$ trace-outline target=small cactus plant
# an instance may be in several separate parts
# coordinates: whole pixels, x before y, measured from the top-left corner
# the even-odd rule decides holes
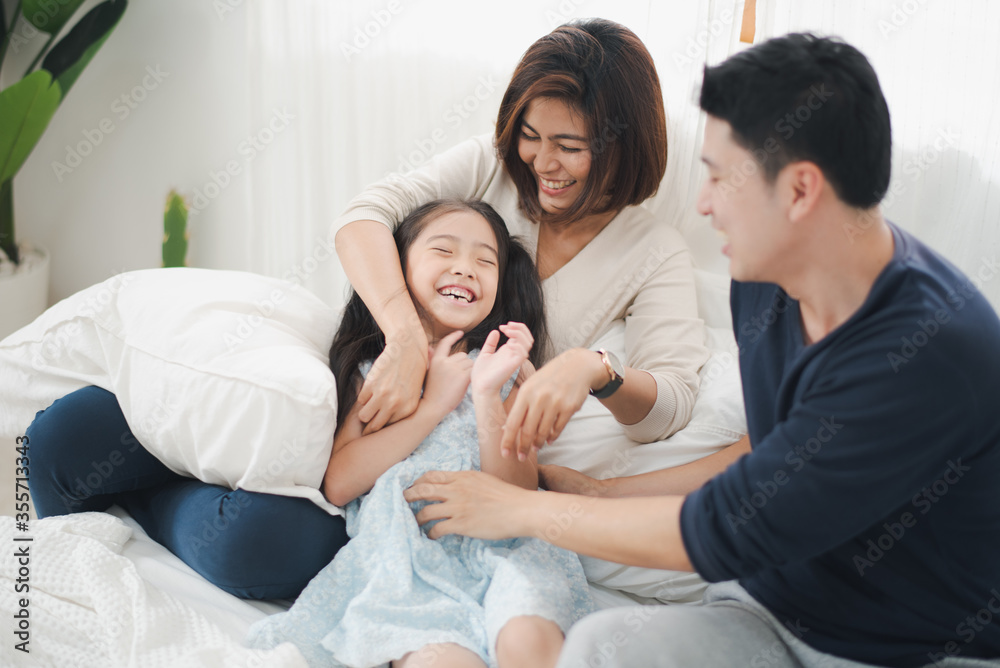
[[[188,245],[187,223],[188,215],[188,209],[187,204],[181,195],[172,190],[168,195],[164,215],[164,233],[162,245],[162,255],[163,267],[181,267],[186,266],[186,256]]]

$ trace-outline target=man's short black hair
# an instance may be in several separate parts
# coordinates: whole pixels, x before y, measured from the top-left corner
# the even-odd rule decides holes
[[[705,68],[699,104],[704,111],[731,124],[734,141],[753,153],[768,183],[773,183],[779,171],[791,162],[806,160],[817,164],[842,201],[863,210],[879,203],[888,189],[891,171],[891,126],[888,108],[875,73],[867,58],[856,48],[840,40],[807,33],[795,33],[767,41],[732,56],[717,66]]]

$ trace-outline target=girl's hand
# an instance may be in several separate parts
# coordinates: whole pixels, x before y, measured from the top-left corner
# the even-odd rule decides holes
[[[366,435],[412,414],[417,408],[428,365],[426,336],[422,330],[408,333],[402,340],[388,341],[385,348],[375,361],[362,386],[357,399],[357,404],[360,408],[358,415],[361,422],[366,424],[362,433]]]
[[[526,362],[534,339],[527,327],[521,323],[511,322],[500,326],[500,331],[494,330],[489,334],[473,366],[471,377],[473,393],[497,393],[517,369]],[[508,337],[508,341],[497,350],[497,345],[501,332]]]
[[[501,444],[501,452],[505,457],[515,450],[519,460],[525,460],[532,447],[538,449],[557,438],[574,413],[580,409],[588,395],[595,375],[595,364],[600,365],[599,358],[593,352],[582,349],[570,349],[560,354],[536,371],[520,386],[517,396],[505,422]]]
[[[461,402],[469,386],[473,363],[465,352],[451,353],[451,348],[460,340],[464,333],[458,330],[442,338],[435,347],[429,350],[429,367],[422,401],[427,402],[443,416],[454,410]]]

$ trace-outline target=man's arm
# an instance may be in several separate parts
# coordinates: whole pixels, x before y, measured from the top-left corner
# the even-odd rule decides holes
[[[416,516],[420,524],[441,520],[428,531],[431,539],[454,533],[493,540],[525,536],[533,536],[565,549],[614,562],[645,567],[687,571],[693,571],[681,537],[680,512],[684,497],[668,496],[622,499],[606,499],[526,490],[501,481],[495,477],[476,471],[432,472],[424,475],[404,494],[407,501],[438,501],[424,507]]]
[[[749,436],[743,438],[719,451],[688,464],[632,476],[597,480],[569,468],[551,465],[541,466],[539,472],[542,486],[551,491],[609,498],[672,495],[686,495],[698,489],[741,457],[751,451]]]

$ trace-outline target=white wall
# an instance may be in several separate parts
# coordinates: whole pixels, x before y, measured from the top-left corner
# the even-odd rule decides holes
[[[250,270],[279,276],[301,258],[337,211],[296,212],[317,217],[305,239],[296,241],[281,220],[302,197],[294,190],[284,202],[272,202],[277,220],[261,220],[251,229],[251,168],[240,146],[262,128],[270,110],[250,88],[251,36],[263,34],[267,26],[251,25],[252,5],[241,0],[132,0],[119,26],[79,79],[14,183],[19,236],[47,247],[52,255],[51,302],[121,271],[159,266],[163,202],[172,186],[194,200],[197,192],[215,194],[211,174],[222,174],[230,161],[242,170],[190,223],[189,265]],[[610,0],[552,0],[513,17],[501,10],[486,29],[479,24],[488,10],[455,0],[408,2],[379,40],[346,68],[339,50],[333,56],[339,68],[314,63],[330,88],[323,105],[295,106],[294,99],[275,98],[296,112],[328,114],[332,130],[347,126],[352,140],[336,143],[335,157],[345,174],[329,183],[338,208],[366,182],[398,166],[396,158],[441,124],[441,111],[478,85],[459,76],[453,53],[464,53],[483,72],[509,72],[523,48],[558,22],[579,16],[603,15],[628,24],[646,41],[658,62],[673,128],[698,125],[691,75],[706,56],[714,62],[725,54],[715,52],[738,27],[741,5],[718,1],[706,3],[654,2],[627,6]],[[759,28],[776,32],[824,25],[852,39],[872,57],[884,83],[896,123],[927,108],[931,88],[956,101],[949,113],[897,133],[893,173],[903,192],[885,203],[888,216],[915,232],[973,276],[1000,255],[995,212],[1000,212],[995,167],[967,155],[971,144],[996,145],[997,126],[991,115],[996,63],[975,63],[963,40],[949,41],[946,35],[989,29],[930,4],[889,37],[879,34],[880,5],[855,5],[819,19],[807,14],[821,10],[803,3],[787,16],[762,15]],[[725,272],[717,241],[690,205],[701,179],[700,168],[679,160],[691,138],[675,133],[666,186],[648,206],[681,227],[704,267]],[[381,55],[411,57],[410,40],[440,54],[452,75],[410,97],[404,116],[397,108],[375,109],[358,118],[348,113],[359,101],[342,91],[386,84],[400,68],[416,69],[413,63],[386,65]],[[962,138],[915,179],[905,168],[940,128],[954,128]],[[274,148],[251,167],[266,187],[282,170],[267,175],[267,165],[289,150],[301,161],[316,138],[277,134]],[[381,1],[340,6],[342,34],[329,37],[334,45],[346,40]],[[499,91],[483,105],[483,119],[465,121],[438,149],[488,127]],[[67,147],[88,149],[87,133],[101,140],[72,172],[56,175],[53,164],[67,162]],[[372,164],[373,140],[384,141],[387,134],[402,137],[384,164]],[[704,51],[692,41],[707,34],[706,16],[723,26],[721,42]],[[333,303],[335,279],[323,272],[306,285]],[[8,54],[6,83],[32,59],[32,49]],[[982,290],[1000,307],[1000,280],[990,280]],[[120,97],[132,91],[145,98],[127,114]],[[926,86],[912,86],[905,74],[920,70]],[[454,19],[447,29],[433,30],[443,15]],[[166,73],[161,82],[149,77],[147,68]],[[106,135],[97,130],[104,119],[115,129]],[[430,106],[422,112],[412,103],[424,101]],[[39,34],[32,43],[39,48],[45,37]]]
[[[246,63],[246,11],[240,4],[221,16],[215,7],[231,4],[198,0],[131,0],[121,22],[74,85],[15,181],[15,213],[18,236],[47,248],[52,256],[50,304],[121,271],[160,266],[163,208],[168,191],[175,187],[190,198],[231,160],[244,161],[238,147],[250,133]],[[249,184],[244,171],[230,182],[190,224],[189,264],[211,268],[246,269],[248,251],[242,223],[247,217]],[[47,36],[39,33],[30,44],[8,54],[4,84],[20,74]],[[69,151],[89,153],[76,162]]]

